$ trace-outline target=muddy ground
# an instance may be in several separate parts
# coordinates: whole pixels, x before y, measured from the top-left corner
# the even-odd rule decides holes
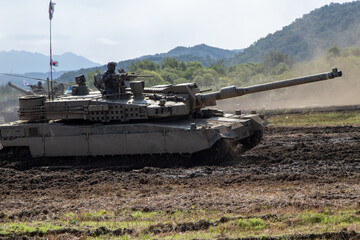
[[[265,214],[269,211],[273,214],[282,214],[290,211],[329,208],[360,208],[360,125],[353,126],[319,127],[270,127],[265,131],[262,143],[255,148],[230,162],[225,163],[220,166],[206,166],[166,168],[147,167],[131,170],[117,167],[53,166],[33,166],[24,170],[3,163],[0,169],[0,223],[8,218],[29,221],[41,220],[59,217],[67,212],[86,212],[97,211],[101,209],[114,211],[127,208],[149,211],[153,210],[200,209],[222,209],[224,213],[253,214]]]

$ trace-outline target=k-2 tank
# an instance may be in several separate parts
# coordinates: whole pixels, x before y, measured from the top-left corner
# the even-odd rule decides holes
[[[12,88],[25,95],[48,95],[49,93],[43,86],[40,80],[38,83],[34,85],[30,85],[29,83],[28,87],[31,89],[27,90],[22,88],[10,82],[8,82],[8,86]],[[60,83],[57,83],[53,88],[53,94],[56,96],[60,96],[64,94],[64,84]]]
[[[53,99],[42,96],[26,96],[19,98],[19,121],[0,125],[0,142],[3,148],[1,152],[1,158],[11,158],[27,155],[33,158],[79,157],[102,156],[116,156],[120,159],[124,156],[155,156],[190,156],[195,162],[198,156],[203,156],[220,161],[232,154],[238,154],[254,147],[260,142],[266,122],[261,115],[255,113],[251,114],[243,114],[239,111],[234,114],[225,114],[221,111],[208,108],[216,105],[216,101],[264,91],[336,78],[342,76],[342,72],[334,68],[331,72],[241,88],[234,86],[223,87],[220,91],[213,92],[201,91],[195,83],[187,83],[175,85],[167,85],[144,88],[144,81],[134,81],[138,75],[130,74],[120,68],[119,73],[109,75],[106,81],[111,80],[114,88],[109,91],[103,75],[95,76],[95,85],[100,91],[92,94],[87,89],[80,91],[73,91],[72,95]],[[83,83],[82,88],[87,88]],[[81,89],[80,85],[77,90]]]

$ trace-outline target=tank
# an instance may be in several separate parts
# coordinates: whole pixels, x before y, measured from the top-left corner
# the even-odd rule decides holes
[[[104,75],[95,76],[95,85],[100,92],[90,93],[83,91],[78,95],[76,91],[71,95],[52,99],[45,96],[26,96],[19,98],[19,108],[18,113],[20,121],[0,125],[0,142],[3,147],[1,151],[3,159],[26,154],[32,158],[81,157],[119,156],[119,160],[124,156],[131,156],[138,160],[137,156],[188,156],[195,161],[203,156],[207,159],[222,161],[233,154],[237,155],[256,146],[261,140],[263,131],[267,123],[262,116],[254,112],[250,114],[242,114],[239,110],[234,114],[226,114],[219,110],[209,108],[216,105],[216,101],[264,91],[331,79],[342,76],[342,72],[334,69],[330,72],[242,88],[234,86],[223,87],[220,91],[211,92],[200,90],[196,83],[187,83],[175,85],[165,85],[146,88],[143,81],[135,81],[141,75],[129,74],[122,69],[116,74],[112,74],[111,78],[116,87],[115,92],[109,91],[103,81]],[[78,83],[83,84],[85,78],[78,78]]]
[[[40,81],[37,83],[39,84],[31,85],[29,83],[28,87],[31,89],[27,90],[22,88],[15,85],[10,82],[8,82],[8,86],[9,86],[15,89],[21,93],[25,95],[48,95],[49,93],[42,85]],[[54,85],[53,90],[55,96],[60,96],[64,94],[64,84],[62,83],[58,83]]]

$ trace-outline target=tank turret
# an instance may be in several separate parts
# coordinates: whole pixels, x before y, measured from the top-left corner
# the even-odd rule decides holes
[[[134,81],[139,75],[126,73],[122,68],[116,75],[113,62],[106,73],[95,76],[94,84],[100,92],[88,92],[83,75],[76,79],[78,86],[73,94],[47,100],[45,96],[27,96],[19,98],[19,118],[22,122],[5,125],[0,125],[0,136],[1,144],[6,148],[19,147],[29,149],[33,157],[44,156],[79,156],[157,154],[196,154],[210,151],[209,156],[218,156],[219,151],[224,152],[234,150],[242,152],[256,146],[261,139],[263,129],[266,125],[266,121],[257,114],[225,114],[221,111],[205,108],[216,105],[217,100],[232,98],[253,93],[331,79],[342,76],[341,71],[334,69],[330,72],[292,79],[240,88],[235,86],[226,87],[214,92],[207,93],[208,90],[200,90],[196,83],[186,83],[175,85],[168,85],[156,86],[148,88],[142,81]]]
[[[91,96],[87,95],[88,91],[83,94],[74,94],[73,98],[63,98],[53,101],[42,101],[44,105],[39,104],[38,98],[30,98],[24,97],[20,99],[19,119],[24,120],[38,120],[45,121],[62,119],[67,120],[81,120],[95,122],[103,122],[118,121],[122,122],[141,121],[148,121],[152,119],[165,118],[173,118],[199,114],[202,108],[216,105],[217,100],[232,98],[248,94],[264,91],[331,79],[342,75],[341,71],[334,68],[332,72],[286,80],[241,88],[235,86],[223,87],[220,91],[208,93],[202,93],[195,83],[186,83],[177,85],[161,86],[150,88],[144,88],[144,82],[134,82],[133,79],[139,75],[123,73],[114,75],[115,87],[114,91],[106,90],[99,87],[102,94],[98,96]],[[95,80],[97,86],[101,86],[96,76]],[[85,79],[82,75],[78,80]],[[130,84],[130,88],[125,87]],[[33,100],[34,105],[30,104]]]

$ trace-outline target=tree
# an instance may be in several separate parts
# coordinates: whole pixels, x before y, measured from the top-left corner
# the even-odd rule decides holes
[[[271,72],[272,75],[279,75],[289,70],[289,66],[287,64],[283,63],[280,63],[274,67]]]
[[[287,65],[291,68],[294,64],[295,63],[293,58],[288,56],[288,55],[272,50],[271,49],[263,58],[263,63],[266,69],[271,69],[275,67],[279,64],[281,63],[285,63]]]
[[[255,75],[259,74],[264,73],[264,67],[262,64],[248,63],[244,63],[246,64],[235,65],[237,66],[232,66],[229,68],[229,72],[228,77],[232,78],[233,80],[233,84],[238,85],[243,85],[251,81],[251,78]]]
[[[226,71],[226,69],[224,65],[224,61],[220,61],[214,64],[210,65],[210,68],[214,69],[217,73],[221,75],[225,75]]]
[[[195,77],[195,73],[199,70],[203,68],[203,64],[197,61],[193,61],[191,62],[186,63],[186,69],[184,73],[183,72],[183,77],[187,79],[189,81],[193,81],[194,77]]]
[[[330,47],[327,51],[327,56],[330,57],[336,57],[340,56],[341,51],[340,50],[337,46],[338,45],[334,45]]]
[[[154,86],[157,85],[166,85],[170,83],[168,82],[166,82],[158,72],[146,70],[144,71],[143,71],[139,74],[146,75],[153,75],[153,77],[141,78],[140,76],[137,80],[141,81],[141,80],[145,82],[145,86],[148,87]]]
[[[161,70],[160,74],[164,80],[172,84],[175,82],[173,81],[181,77],[181,72],[179,70],[168,67],[162,70]]]
[[[130,73],[131,72],[138,72],[142,70],[158,71],[160,68],[159,64],[154,63],[154,62],[147,59],[140,60],[140,61],[129,63],[131,64],[127,67]]]
[[[179,64],[178,69],[182,71],[185,71],[187,67],[186,66],[185,62],[183,61],[182,60]]]
[[[161,65],[162,69],[169,68],[171,68],[178,69],[179,65],[179,63],[177,59],[173,57],[169,57],[164,59],[163,58]]]
[[[194,78],[194,82],[196,82],[199,86],[203,87],[207,87],[216,86],[217,84],[217,80],[219,77],[218,73],[213,69],[209,68],[206,68],[198,70]]]

